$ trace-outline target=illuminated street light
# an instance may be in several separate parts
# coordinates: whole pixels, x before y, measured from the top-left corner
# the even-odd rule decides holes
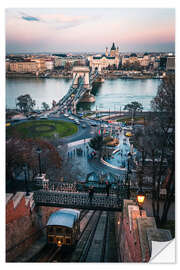
[[[142,204],[143,206],[145,198],[145,194],[142,189],[141,187],[138,192],[136,198],[137,196],[137,201],[140,211],[140,215],[142,215],[141,210],[143,209]]]

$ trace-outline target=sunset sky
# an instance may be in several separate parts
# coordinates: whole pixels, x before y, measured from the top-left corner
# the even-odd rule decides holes
[[[175,47],[175,9],[149,8],[138,9],[132,8],[100,9],[96,8],[76,9],[36,9],[17,9],[6,9],[6,53],[34,52],[104,52],[106,45],[110,48],[113,42],[119,46],[121,52],[165,51],[174,51]]]

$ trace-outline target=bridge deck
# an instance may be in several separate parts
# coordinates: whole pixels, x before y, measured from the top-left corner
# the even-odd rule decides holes
[[[64,106],[68,106],[73,108],[74,104],[77,104],[82,96],[84,95],[87,90],[88,89],[84,88],[84,80],[85,76],[81,77],[77,88],[74,88],[74,82],[76,78],[76,74],[68,91],[64,97],[59,101],[59,107],[60,109],[64,107]],[[89,82],[89,86],[91,89],[93,81],[99,76],[97,75],[99,75],[97,71],[94,73],[90,73]]]
[[[34,192],[34,200],[36,205],[46,206],[63,207],[68,208],[91,209],[95,210],[116,211],[121,211],[122,207],[122,198],[112,194],[108,196],[104,194],[99,194],[95,193],[91,203],[88,194],[83,192],[72,192],[52,191],[40,190]]]

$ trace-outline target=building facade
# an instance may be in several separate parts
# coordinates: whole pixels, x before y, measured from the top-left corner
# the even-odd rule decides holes
[[[37,62],[33,61],[27,61],[29,62],[24,61],[22,62],[10,62],[9,65],[9,71],[21,73],[30,72],[30,73],[37,72],[39,70],[40,66],[41,65]]]
[[[119,50],[118,46],[116,49],[114,42],[111,48],[110,53],[108,53],[108,49],[106,46],[106,49],[105,54],[97,56],[88,56],[89,64],[92,69],[93,70],[97,68],[98,69],[105,69],[110,66],[116,66],[114,67],[118,68],[120,60],[119,57]]]
[[[123,56],[122,59],[122,66],[125,65],[130,64],[134,64],[136,63],[140,65],[141,66],[146,67],[150,64],[151,60],[151,58],[149,54],[148,53],[144,53],[144,55],[142,56],[137,56],[137,54],[133,53],[132,54]]]
[[[25,59],[22,61],[18,61],[6,62],[6,70],[8,71],[20,73],[30,73],[43,72],[47,70],[52,70],[54,67],[54,62],[51,60],[47,59],[47,60],[43,58],[36,58],[32,59]]]

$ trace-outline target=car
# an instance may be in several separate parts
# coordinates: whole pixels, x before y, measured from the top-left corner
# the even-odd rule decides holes
[[[126,132],[125,136],[130,137],[132,136],[132,133],[130,132]]]
[[[106,124],[102,124],[101,127],[108,128],[108,125]]]
[[[86,125],[84,124],[82,124],[82,128],[86,128]]]
[[[18,122],[22,119],[18,118],[14,118],[10,120],[13,122]]]
[[[48,116],[47,115],[44,115],[40,116],[40,119],[48,119]]]
[[[90,122],[91,126],[97,126],[97,123],[95,122]]]
[[[71,120],[74,120],[74,117],[71,116],[67,117]]]
[[[38,114],[41,114],[41,112],[42,111],[38,110],[33,111]]]
[[[30,116],[26,119],[31,120],[32,118],[32,120],[37,118],[37,116],[33,115]]]
[[[76,120],[75,121],[74,120],[75,124],[80,125],[80,122]]]

